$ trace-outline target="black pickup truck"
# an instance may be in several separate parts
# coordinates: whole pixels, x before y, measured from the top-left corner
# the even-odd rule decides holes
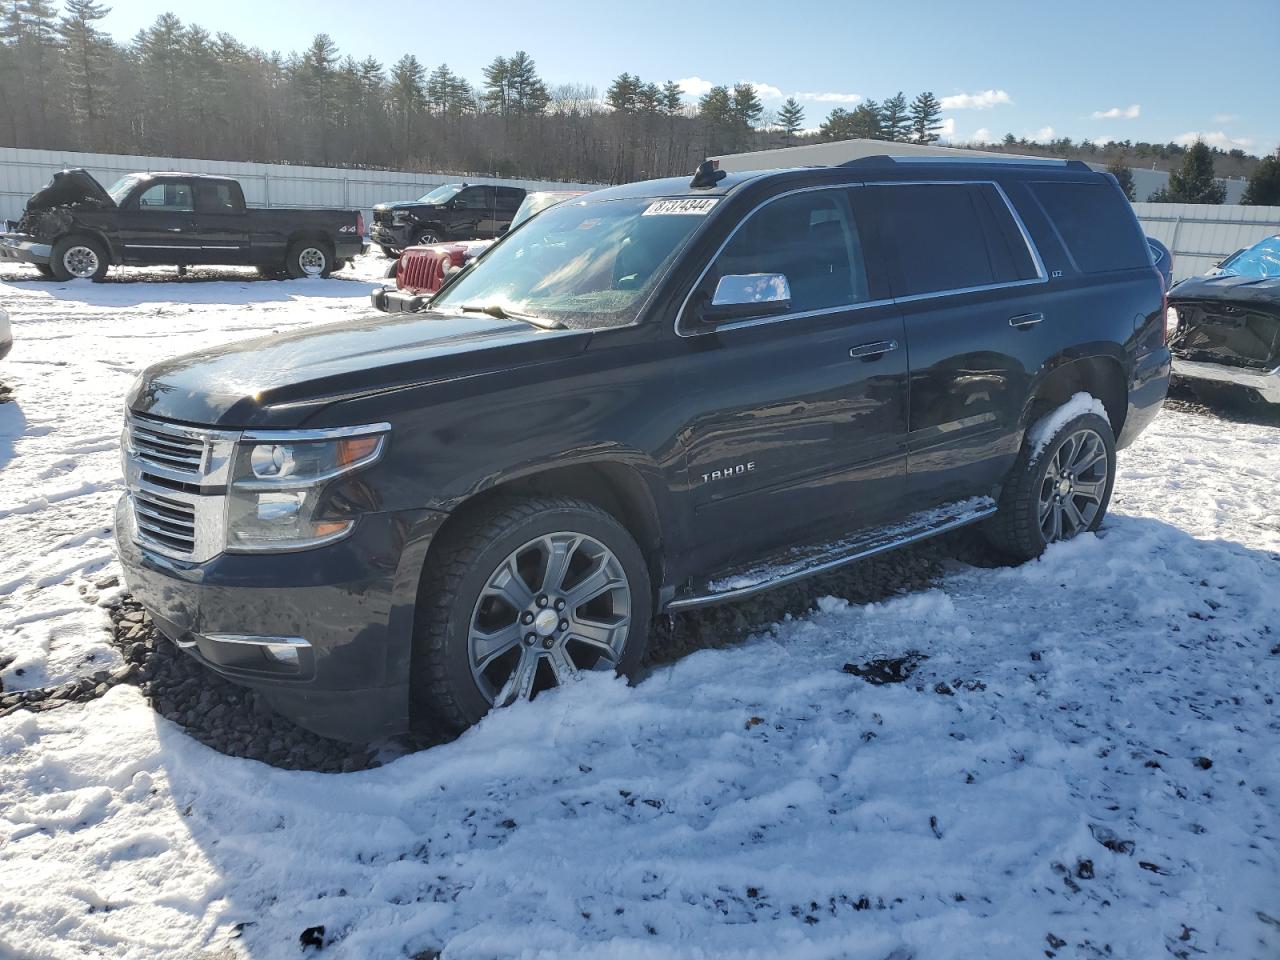
[[[358,740],[404,731],[415,716],[456,727],[595,668],[630,673],[641,664],[653,616],[737,598],[975,522],[1011,557],[1032,558],[1050,543],[1099,528],[1111,497],[1117,455],[1160,411],[1170,376],[1162,284],[1132,210],[1114,179],[1075,161],[918,161],[880,157],[836,167],[725,175],[705,163],[693,177],[615,186],[551,208],[507,234],[415,312],[370,315],[188,355],[147,368],[127,398],[125,483],[115,527],[127,584],[170,638],[221,675],[258,688],[276,708],[319,732]]]
[[[510,225],[526,194],[521,188],[463,183],[441,185],[416,200],[383,203],[374,206],[372,239],[387,256],[395,256],[408,247],[451,241],[494,239],[501,235]]]
[[[62,281],[78,278],[102,280],[111,264],[146,265],[253,265],[268,274],[300,278],[326,275],[365,249],[363,215],[355,210],[247,209],[239,182],[225,177],[184,173],[140,173],[127,175],[106,190],[83,168],[57,172],[49,183],[30,198],[20,222],[6,225],[0,236],[0,260],[33,263],[43,275]]]

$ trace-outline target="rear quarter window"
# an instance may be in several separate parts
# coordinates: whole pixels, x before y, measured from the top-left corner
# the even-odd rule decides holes
[[[1094,273],[1151,266],[1151,257],[1130,205],[1113,185],[1103,182],[1042,181],[1029,184],[1029,189],[1055,228],[1069,256],[1081,272]]]

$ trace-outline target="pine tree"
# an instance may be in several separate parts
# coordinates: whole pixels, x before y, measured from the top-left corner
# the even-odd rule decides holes
[[[639,77],[625,71],[615,79],[606,92],[605,101],[614,111],[622,113],[631,113],[637,109],[637,96],[642,85]]]
[[[730,147],[732,140],[732,129],[734,122],[734,113],[732,97],[728,87],[718,85],[712,87],[698,102],[698,115],[707,129],[708,153],[719,153]]]
[[[112,44],[105,34],[93,25],[109,13],[111,9],[91,0],[66,0],[65,11],[57,26],[65,55],[66,81],[77,119],[89,126],[89,133],[96,133],[100,119],[105,112],[105,91],[109,89],[106,79],[109,60],[113,52]]]
[[[1135,189],[1135,183],[1132,171],[1121,159],[1117,158],[1107,166],[1107,172],[1114,176],[1127,199],[1132,202],[1136,200]]]
[[[1275,155],[1263,158],[1250,178],[1241,200],[1241,204],[1280,206],[1280,151]]]
[[[890,141],[906,141],[910,138],[911,126],[911,120],[908,111],[908,104],[904,93],[900,91],[893,96],[886,99],[881,106],[880,115],[883,138]]]
[[[851,128],[853,136],[860,139],[884,139],[880,107],[874,100],[869,100],[855,108],[851,115]]]
[[[1171,172],[1167,189],[1162,191],[1164,202],[1222,204],[1225,199],[1225,186],[1214,179],[1214,163],[1211,150],[1203,140],[1198,139],[1187,150],[1180,169]]]
[[[826,141],[836,141],[856,138],[855,125],[852,113],[843,108],[835,108],[830,113],[825,121],[820,125],[819,132],[820,139]]]
[[[425,106],[424,68],[414,55],[406,53],[391,67],[391,78],[387,90],[389,106],[396,122],[396,128],[399,134],[399,151],[402,156],[409,156],[411,148],[413,124]]]
[[[679,84],[674,81],[666,81],[661,87],[660,106],[661,112],[668,117],[674,117],[680,114],[684,108],[683,91]]]
[[[785,143],[791,143],[803,127],[804,115],[803,107],[793,98],[788,98],[783,104],[778,114],[778,123],[782,130]]]
[[[544,83],[537,75],[535,62],[525,51],[518,51],[508,61],[509,109],[518,116],[531,116],[541,114],[550,103],[550,96]]]
[[[741,83],[734,86],[732,92],[732,118],[748,132],[759,123],[763,113],[763,106],[753,86],[748,83]]]
[[[941,128],[941,104],[931,92],[927,91],[918,95],[910,104],[909,116],[912,141],[918,143],[932,143],[938,141]]]
[[[508,113],[508,103],[510,88],[510,70],[507,58],[503,56],[496,56],[482,71],[484,83],[483,105],[490,111],[505,117]]]

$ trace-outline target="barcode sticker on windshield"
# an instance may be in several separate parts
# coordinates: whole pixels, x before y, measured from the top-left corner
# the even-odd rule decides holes
[[[704,216],[709,213],[716,203],[718,198],[697,198],[693,199],[681,199],[661,200],[651,203],[643,212],[642,216],[665,215],[691,215]]]

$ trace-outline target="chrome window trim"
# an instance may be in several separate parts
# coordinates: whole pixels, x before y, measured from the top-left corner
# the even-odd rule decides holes
[[[248,635],[240,634],[212,633],[199,635],[205,639],[220,643],[239,644],[257,646],[288,646],[298,648],[311,648],[311,644],[305,638],[290,636]]]
[[[981,165],[990,164],[1055,166],[1066,167],[1068,160],[1053,158],[1019,157],[995,157],[991,156],[971,157],[937,156],[889,156],[888,159],[897,164],[958,164]]]
[[[673,330],[679,338],[693,338],[720,331],[738,329],[854,310],[925,300],[945,296],[957,295],[1048,283],[1047,270],[1026,226],[1003,187],[997,181],[986,179],[959,180],[859,181],[841,184],[825,184],[799,188],[774,195],[762,201],[744,215],[714,253],[691,287],[675,316]],[[715,325],[707,330],[687,332],[682,331],[681,322],[693,294],[697,290],[720,255],[742,226],[763,207],[775,201],[792,195],[823,190],[848,190],[871,186],[913,186],[917,185],[989,185],[995,188],[1013,219],[1027,248],[1037,272],[1037,277],[1014,281],[1006,281],[963,288],[955,288],[854,303],[834,307],[774,315]],[[974,162],[949,158],[951,162]]]

